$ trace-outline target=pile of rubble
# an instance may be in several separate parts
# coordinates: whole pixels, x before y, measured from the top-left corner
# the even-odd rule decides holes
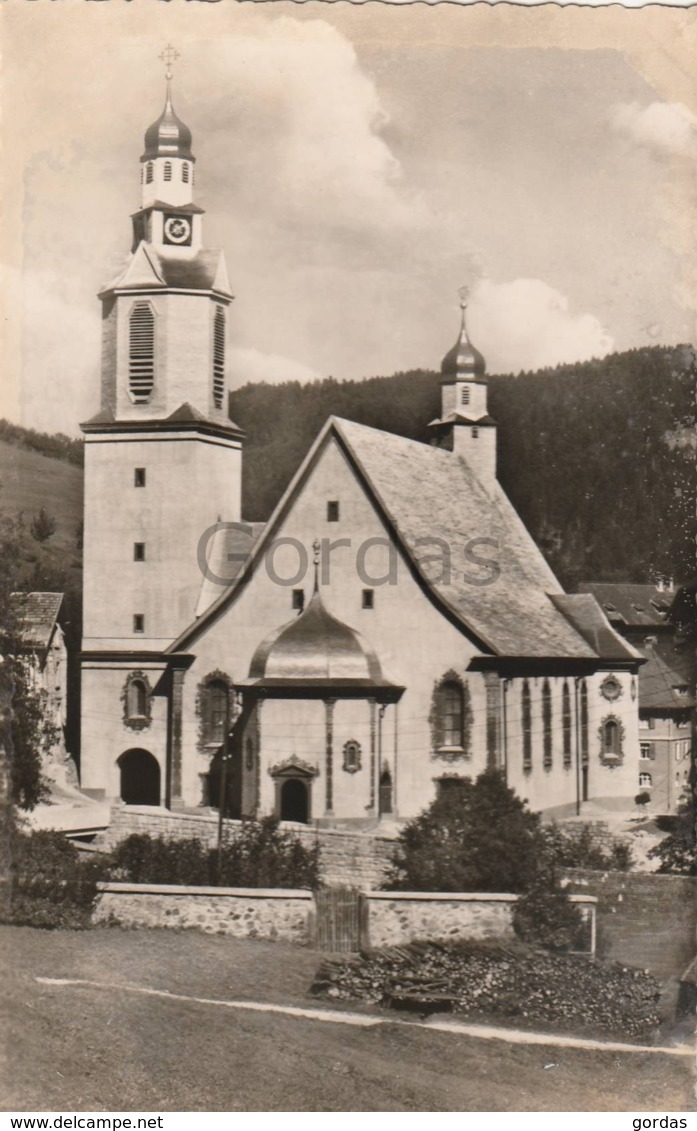
[[[646,1039],[661,1021],[657,1009],[661,986],[647,971],[614,964],[605,964],[583,957],[555,954],[517,942],[488,941],[424,942],[366,952],[355,958],[327,958],[317,972],[312,992],[330,998],[362,1001],[427,1014],[441,1010],[520,1025],[544,1024],[552,1028]]]

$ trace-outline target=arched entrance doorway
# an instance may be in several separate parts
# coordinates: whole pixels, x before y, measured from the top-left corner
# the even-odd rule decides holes
[[[390,771],[386,768],[381,774],[379,784],[379,810],[380,814],[392,814],[393,810],[393,790],[392,777]]]
[[[124,752],[118,759],[120,774],[120,797],[126,804],[160,806],[160,770],[158,762],[149,751],[135,748]]]
[[[285,821],[293,821],[303,823],[308,823],[309,809],[308,787],[305,782],[298,778],[288,778],[280,787],[280,820]]]

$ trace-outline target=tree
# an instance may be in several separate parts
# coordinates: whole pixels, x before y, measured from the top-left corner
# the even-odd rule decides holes
[[[387,884],[391,890],[444,891],[523,892],[533,884],[543,853],[539,816],[529,811],[526,804],[507,785],[499,771],[487,770],[473,782],[470,778],[453,780],[427,810],[406,825],[399,835]]]
[[[0,657],[0,713],[2,717],[1,737],[4,756],[9,762],[10,800],[21,809],[30,810],[48,795],[48,786],[42,770],[42,756],[49,751],[56,738],[55,728],[46,720],[42,692],[34,686],[12,595],[19,584],[18,574],[21,557],[21,522],[0,516]]]
[[[32,521],[30,527],[30,532],[32,536],[37,542],[42,543],[46,541],[55,533],[56,527],[56,522],[54,518],[46,512],[45,508],[42,506],[39,512]]]
[[[657,871],[662,874],[674,874],[692,876],[697,876],[697,838],[695,806],[692,800],[687,800],[679,808],[675,818],[671,819],[672,829],[664,839],[648,851],[648,857],[660,861]]]

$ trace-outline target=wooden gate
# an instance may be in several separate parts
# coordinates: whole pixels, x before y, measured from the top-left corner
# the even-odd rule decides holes
[[[316,920],[315,946],[318,950],[329,953],[349,953],[359,951],[361,943],[361,898],[359,890],[348,888],[323,888],[315,892]]]

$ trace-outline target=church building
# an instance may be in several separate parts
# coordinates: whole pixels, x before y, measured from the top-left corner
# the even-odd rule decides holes
[[[454,781],[496,766],[532,808],[554,815],[572,814],[588,799],[611,809],[633,805],[640,753],[636,686],[641,654],[616,632],[591,594],[565,594],[496,479],[496,423],[488,413],[486,363],[468,339],[464,301],[458,340],[442,361],[442,412],[431,425],[431,445],[333,417],[327,421],[266,524],[245,524],[240,510],[244,434],[229,418],[224,366],[232,295],[223,252],[205,248],[202,209],[194,202],[195,168],[191,133],[174,112],[169,77],[164,112],[147,131],[140,164],[141,206],[133,216],[133,244],[123,270],[101,290],[103,340],[100,413],[85,424],[84,634],[82,656],[82,790],[99,799],[191,810],[221,803],[232,817],[276,814],[283,820],[365,826],[414,817]]]

